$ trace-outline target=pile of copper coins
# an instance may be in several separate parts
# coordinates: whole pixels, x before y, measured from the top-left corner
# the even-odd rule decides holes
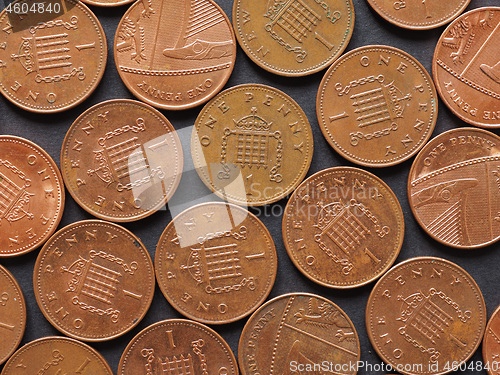
[[[0,0],[0,193],[0,374],[234,375],[417,374],[500,374],[500,253],[500,65],[500,5],[497,0],[136,0]]]

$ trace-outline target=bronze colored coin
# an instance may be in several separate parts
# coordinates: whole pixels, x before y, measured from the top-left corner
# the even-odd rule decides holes
[[[459,364],[468,360],[479,346],[485,329],[486,321],[486,309],[481,291],[470,275],[457,265],[447,260],[430,257],[419,257],[407,260],[395,266],[381,277],[370,294],[366,311],[366,326],[371,343],[381,358],[398,372],[410,375],[431,375],[444,374],[453,371],[453,363]]]
[[[273,239],[262,222],[253,214],[238,206],[219,202],[210,202],[191,207],[178,215],[165,229],[158,243],[155,258],[155,266],[158,283],[163,293],[172,306],[185,316],[209,324],[219,324],[232,322],[247,316],[263,302],[270,292],[275,280],[277,269],[277,257]]]
[[[404,235],[404,222],[403,213],[395,195],[389,187],[375,175],[360,169],[348,167],[335,167],[318,172],[303,182],[290,198],[284,211],[282,229],[284,244],[291,259],[297,268],[311,280],[328,287],[337,288],[351,288],[364,285],[376,279],[391,267],[400,252]]]
[[[356,374],[360,353],[360,346],[358,336],[353,324],[347,315],[336,305],[326,298],[312,294],[302,293],[292,293],[279,296],[262,305],[249,319],[245,325],[239,341],[238,354],[239,362],[242,375],[261,374],[330,374]],[[321,364],[321,372],[316,368]]]
[[[279,90],[265,85],[249,84],[230,88],[219,94],[204,107],[196,120],[191,139],[191,151],[195,168],[203,182],[218,196],[230,202],[242,205],[257,206],[275,202],[291,193],[300,183],[308,171],[313,153],[313,144],[312,131],[306,115],[297,103],[287,95]]]
[[[28,343],[19,349],[9,360],[0,375],[9,375],[22,373],[29,374],[87,374],[114,375],[105,359],[94,349],[88,345],[76,340],[64,337],[53,336],[38,339]]]
[[[90,213],[102,219],[118,222],[127,222],[141,219],[152,214],[164,206],[174,193],[179,183],[182,173],[183,163],[182,146],[173,126],[161,113],[148,105],[137,101],[118,99],[100,103],[87,110],[75,120],[64,140],[61,153],[61,166],[63,177],[69,192],[78,204]]]
[[[442,133],[430,141],[415,158],[409,174],[408,187],[408,198],[413,214],[423,229],[436,240],[446,245],[458,248],[478,248],[494,243],[500,239],[500,169],[499,165],[500,155],[500,138],[491,132],[475,128],[459,128]]]
[[[229,346],[219,334],[203,324],[188,320],[172,319],[158,322],[144,329],[132,339],[122,354],[118,368],[117,375],[135,375],[141,373],[153,375],[171,375],[205,374],[238,375],[238,369],[234,355]]]
[[[415,58],[403,51],[393,47],[383,46],[365,46],[354,50],[344,55],[328,69],[319,87],[316,106],[319,125],[325,137],[332,147],[341,155],[352,162],[368,167],[383,167],[397,164],[414,156],[430,137],[436,123],[438,107],[436,91],[431,78],[425,69]]]
[[[135,0],[81,0],[81,1],[90,5],[106,7],[108,7],[120,6],[131,3]]]
[[[114,51],[115,61],[120,77],[131,92],[138,98],[156,107],[171,110],[179,110],[194,107],[207,101],[222,89],[229,78],[234,66],[236,54],[236,40],[229,20],[220,7],[213,0],[144,0],[135,2],[124,15],[118,26],[114,43]]]
[[[40,147],[29,140],[12,136],[0,136],[0,257],[9,257],[26,253],[38,247],[54,233],[61,219],[65,200],[65,196],[62,177],[57,166],[50,156]]]
[[[5,10],[0,13],[0,28],[5,38],[0,43],[0,92],[14,104],[28,111],[47,113],[59,112],[73,107],[84,101],[95,90],[103,75],[107,58],[107,46],[104,32],[97,18],[84,4],[76,0],[49,0],[42,3],[43,11],[38,7],[36,12],[29,10],[27,14],[20,17],[15,12],[9,13]],[[18,3],[27,4],[19,0],[11,4],[13,8]]]
[[[500,6],[474,9],[460,16],[448,26],[441,36],[437,44],[433,59],[433,74],[437,89],[441,98],[451,111],[462,120],[473,125],[486,128],[500,128],[500,56],[498,52],[498,46],[500,42]]]
[[[0,332],[1,336],[0,345],[0,364],[6,361],[15,350],[19,344],[24,334],[26,323],[26,307],[24,298],[21,289],[19,285],[13,276],[7,269],[0,265]]]
[[[151,259],[145,247],[136,236],[126,229],[116,224],[97,220],[86,220],[71,224],[60,230],[49,239],[40,252],[35,265],[33,277],[35,295],[38,304],[44,315],[51,324],[66,335],[85,341],[104,341],[120,336],[135,327],[145,315],[152,301],[154,290],[154,271]]]
[[[492,315],[486,327],[484,338],[483,337],[482,349],[484,368],[490,375],[497,375],[500,371],[500,361],[499,357],[500,353],[500,307],[498,307]]]
[[[233,21],[237,39],[244,52],[258,65],[269,72],[285,76],[303,76],[317,72],[325,68],[340,56],[347,46],[352,34],[354,26],[354,9],[352,0],[279,0],[262,1],[246,0],[235,0],[233,7]]]

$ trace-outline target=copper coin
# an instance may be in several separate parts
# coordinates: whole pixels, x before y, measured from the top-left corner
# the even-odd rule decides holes
[[[358,336],[354,326],[348,316],[336,305],[326,298],[312,294],[300,293],[292,293],[279,296],[262,305],[249,319],[244,328],[239,342],[238,353],[240,368],[243,375],[260,374],[276,375],[281,374],[356,374],[358,362],[360,358],[360,346]],[[317,368],[319,364],[321,372]]]
[[[445,1],[441,0],[368,0],[368,2],[377,13],[386,20],[395,25],[405,28],[415,30],[422,30],[435,28],[447,24],[463,12],[470,2],[470,0],[449,0]]]
[[[443,374],[453,371],[452,364],[466,362],[480,345],[486,325],[486,309],[481,291],[470,275],[457,265],[447,260],[430,257],[419,257],[406,260],[393,267],[376,284],[369,297],[366,312],[366,325],[370,341],[381,358],[399,372],[410,375],[427,374]]]
[[[209,324],[219,324],[232,322],[248,315],[264,301],[273,286],[277,270],[277,257],[273,239],[264,225],[256,216],[241,207],[221,202],[211,202],[197,205],[182,212],[167,226],[160,238],[155,255],[155,267],[158,283],[163,293],[172,306],[185,316]]]
[[[5,38],[0,43],[0,92],[14,104],[29,111],[46,113],[59,112],[73,107],[84,101],[95,90],[103,75],[107,58],[107,46],[104,32],[96,16],[83,4],[75,0],[50,0],[42,3],[44,12],[30,10],[23,16],[13,13],[9,13],[5,10],[0,13],[0,28]],[[24,2],[17,0],[12,6]],[[31,10],[30,3],[25,2]]]
[[[497,307],[487,324],[483,341],[482,346],[482,352],[484,365],[484,369],[491,375],[497,375],[500,371],[500,311],[500,307]]]
[[[6,361],[16,349],[22,338],[25,330],[26,322],[26,307],[24,298],[21,289],[19,285],[11,273],[7,269],[0,265],[0,333],[2,338],[0,341],[0,364]]]
[[[334,63],[325,74],[318,91],[316,106],[319,125],[325,137],[332,147],[341,155],[352,162],[368,167],[383,167],[397,164],[412,157],[429,140],[435,125],[438,111],[436,90],[430,76],[425,69],[415,58],[403,51],[390,46],[364,46],[349,52]]]
[[[234,355],[229,346],[219,334],[205,325],[193,321],[177,319],[171,319],[158,322],[144,329],[132,339],[122,354],[118,368],[117,375],[135,375],[141,373],[153,375],[174,375],[203,374],[238,375],[238,369]]]
[[[480,127],[491,128],[500,127],[500,57],[498,53],[498,46],[500,42],[500,7],[489,7],[475,9],[463,14],[448,26],[441,36],[437,44],[433,59],[433,75],[440,96],[444,102],[453,113],[467,123]]]
[[[268,1],[236,0],[233,6],[233,21],[237,39],[244,52],[258,65],[262,68],[273,73],[286,76],[302,76],[314,73],[327,67],[342,54],[350,40],[354,26],[354,9],[352,0],[272,0]]]
[[[404,218],[400,205],[394,193],[383,181],[373,174],[360,169],[348,167],[335,167],[318,172],[303,182],[294,193],[288,202],[284,212],[282,228],[283,238],[288,254],[297,268],[310,279],[324,286],[335,288],[351,288],[364,285],[376,279],[391,267],[398,255],[402,245],[404,234]]]
[[[229,20],[220,7],[213,0],[140,0],[133,4],[124,15],[119,25],[115,36],[114,47],[115,62],[121,78],[130,91],[138,98],[156,107],[171,110],[179,110],[194,107],[207,101],[222,89],[233,70],[236,54],[236,40]]]
[[[33,276],[34,290],[38,305],[49,322],[56,328],[67,335],[85,341],[104,341],[120,336],[135,327],[145,315],[152,301],[155,286],[153,264],[147,250],[137,237],[126,229],[116,224],[97,220],[86,220],[71,224],[60,230],[49,239],[40,252],[36,261]]]
[[[148,105],[137,101],[119,99],[99,103],[86,111],[75,120],[64,140],[61,153],[61,167],[64,180],[69,191],[78,204],[90,213],[102,219],[118,222],[135,221],[150,215],[162,208],[174,193],[179,183],[182,173],[183,163],[182,146],[173,126],[161,113]]]
[[[65,196],[62,178],[57,166],[50,156],[39,146],[28,140],[13,136],[0,136],[0,257],[14,256],[26,253],[38,247],[54,233],[61,219],[65,200]]]
[[[81,1],[90,5],[106,7],[108,7],[120,6],[131,3],[135,0],[81,0]]]
[[[247,84],[228,89],[218,95],[204,107],[196,120],[191,139],[191,151],[195,168],[203,182],[218,196],[230,202],[242,205],[257,206],[276,202],[291,193],[301,183],[309,168],[313,153],[313,142],[311,126],[304,112],[292,98],[277,89],[268,86],[253,84]]]
[[[461,128],[451,130],[441,134],[430,141],[415,158],[409,174],[408,187],[408,195],[410,206],[415,217],[423,229],[436,240],[446,245],[458,248],[476,248],[486,246],[500,239],[500,138],[491,132],[475,128]]]
[[[22,373],[29,374],[54,374],[58,375],[69,374],[87,374],[114,375],[105,359],[94,349],[86,344],[76,340],[64,337],[53,336],[38,339],[28,343],[19,349],[9,360],[1,373],[3,375],[9,375]]]

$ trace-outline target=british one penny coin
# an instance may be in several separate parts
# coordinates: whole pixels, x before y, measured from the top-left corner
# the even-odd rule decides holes
[[[251,316],[245,325],[239,341],[238,354],[240,369],[243,375],[258,374],[278,375],[276,374],[320,373],[317,369],[318,364],[322,364],[321,373],[348,374],[352,375],[356,374],[357,365],[360,358],[360,346],[358,336],[353,324],[347,315],[336,305],[326,298],[312,294],[302,293],[292,293],[276,297],[263,305]],[[299,363],[302,368],[299,373]]]
[[[220,7],[213,0],[142,0],[134,3],[124,15],[118,26],[114,43],[115,62],[120,76],[127,87],[136,97],[156,107],[171,110],[179,110],[193,107],[204,103],[219,92],[229,78],[234,66],[236,54],[236,40],[229,20]]]
[[[479,346],[485,329],[486,321],[486,308],[481,292],[472,277],[459,266],[447,260],[430,257],[419,257],[407,260],[395,266],[381,277],[371,292],[366,309],[366,326],[371,343],[381,358],[399,372],[410,375],[429,374],[443,374],[453,371],[453,363],[459,364],[468,360]]]
[[[500,307],[497,307],[487,324],[482,344],[482,352],[484,365],[484,369],[491,375],[497,375],[500,371],[500,358],[499,360],[500,352]]]
[[[5,10],[0,13],[0,27],[3,37],[0,43],[0,92],[14,104],[28,111],[46,113],[59,112],[74,107],[90,96],[102,78],[107,61],[107,46],[104,32],[96,16],[80,1],[72,0],[50,0],[44,2],[43,12],[33,12],[30,3],[18,1],[12,3],[12,7],[19,3],[28,5],[28,13],[20,16],[14,12],[10,13]]]
[[[276,202],[291,193],[301,183],[309,168],[313,153],[313,142],[311,126],[304,112],[292,98],[277,89],[265,85],[247,84],[230,88],[219,94],[204,107],[196,119],[191,141],[191,151],[195,168],[203,182],[218,196],[230,202],[242,205],[257,206]]]
[[[352,34],[354,26],[354,9],[352,0],[274,0],[268,1],[236,0],[233,6],[233,23],[239,44],[250,59],[262,68],[272,73],[287,76],[302,76],[314,73],[325,68],[340,56],[347,46]]]
[[[460,16],[447,27],[439,39],[434,53],[432,69],[435,83],[441,99],[454,114],[467,123],[484,128],[500,128],[500,57],[498,53],[498,46],[500,42],[500,7],[486,7],[472,10]]]
[[[335,288],[351,288],[364,285],[376,279],[391,267],[400,252],[404,235],[404,218],[400,205],[394,193],[379,177],[360,169],[349,167],[335,167],[320,171],[310,177],[299,186],[288,202],[283,215],[282,233],[285,246],[291,259],[297,268],[310,279],[324,286]]]
[[[172,306],[189,318],[210,324],[219,324],[232,322],[247,316],[263,302],[270,292],[275,280],[277,269],[277,257],[273,239],[264,225],[255,215],[236,205],[219,202],[208,202],[189,208],[178,215],[165,229],[159,240],[155,256],[155,267],[158,283],[163,293]]]
[[[153,375],[168,374],[205,374],[238,375],[238,369],[235,357],[229,346],[219,334],[210,328],[194,321],[178,319],[171,319],[158,322],[146,328],[134,337],[125,349],[121,357],[118,368],[117,375],[133,375],[144,373]]]
[[[155,285],[153,264],[147,250],[137,237],[126,229],[116,224],[97,220],[87,220],[71,224],[61,229],[49,239],[40,252],[36,261],[33,276],[34,289],[37,302],[46,319],[57,329],[67,335],[85,341],[104,341],[120,336],[135,327],[145,315],[152,301]]]
[[[0,257],[7,257],[20,255],[33,250],[38,247],[54,233],[61,219],[65,201],[65,195],[62,177],[57,166],[50,156],[41,147],[30,141],[19,137],[3,135],[0,139]]]
[[[131,3],[135,0],[81,0],[81,1],[90,5],[106,7],[108,7],[120,6]]]
[[[355,163],[370,167],[381,167],[392,166],[408,159],[417,153],[429,139],[436,123],[438,107],[436,91],[431,78],[425,69],[415,58],[403,51],[390,46],[365,46],[346,53],[329,68],[321,82],[318,93],[316,105],[318,121],[323,134],[331,146],[343,157]]]
[[[475,128],[461,128],[450,130],[435,137],[422,149],[415,159],[411,168],[408,181],[408,198],[413,214],[423,229],[436,240],[446,245],[458,248],[479,248],[493,243],[500,239],[500,138],[491,132]]]
[[[182,147],[178,136],[170,122],[158,111],[146,104],[136,101],[119,99],[99,103],[86,111],[78,117],[68,131],[63,143],[61,154],[61,166],[63,177],[69,192],[78,204],[91,214],[102,219],[118,222],[127,222],[141,219],[152,214],[164,206],[174,193],[178,185],[182,174],[183,162]]]

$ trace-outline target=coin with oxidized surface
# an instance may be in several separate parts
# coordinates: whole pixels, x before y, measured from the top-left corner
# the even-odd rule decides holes
[[[365,46],[351,51],[344,55],[329,68],[320,85],[317,97],[316,107],[319,125],[326,139],[337,152],[350,161],[364,166],[375,167],[383,167],[397,164],[412,157],[429,139],[436,123],[438,107],[436,91],[431,78],[425,69],[415,58],[403,51],[390,46]]]
[[[117,6],[121,6],[132,2],[135,0],[80,0],[90,5],[108,7]]]
[[[87,374],[114,375],[105,359],[94,349],[88,345],[76,340],[64,337],[56,336],[51,336],[38,339],[28,343],[15,352],[14,354],[5,365],[1,373],[3,375],[10,375],[22,373],[31,374]]]
[[[64,140],[61,153],[61,169],[68,190],[80,206],[90,213],[102,219],[118,222],[125,222],[138,220],[150,215],[162,208],[174,193],[179,183],[182,173],[183,163],[182,146],[173,126],[159,111],[141,102],[121,99],[104,102],[96,105],[86,111],[73,123]]]
[[[498,375],[500,372],[500,307],[497,307],[487,324],[485,334],[483,339],[482,348],[482,352],[485,370],[491,375]]]
[[[28,140],[13,136],[0,136],[0,257],[16,256],[31,251],[39,246],[54,233],[62,217],[65,199],[65,195],[62,177],[57,166],[50,156],[40,147]]]
[[[335,167],[318,172],[303,182],[294,193],[288,202],[283,215],[282,233],[285,246],[290,257],[297,268],[310,279],[324,286],[335,288],[351,288],[364,285],[376,279],[391,267],[398,255],[402,245],[404,234],[404,218],[399,202],[390,188],[378,177],[361,169],[349,167]]]
[[[130,91],[138,98],[156,107],[171,110],[179,110],[194,107],[207,101],[222,89],[229,78],[234,66],[236,54],[236,41],[229,19],[218,5],[211,0],[141,0],[132,5],[122,18],[117,30],[114,43],[115,62],[121,78]]]
[[[125,349],[121,357],[117,373],[119,375],[135,375],[141,373],[155,375],[172,374],[205,374],[238,375],[238,369],[235,357],[229,346],[219,334],[210,328],[194,321],[178,319],[171,319],[158,322],[146,328],[134,337]]]
[[[442,133],[430,141],[415,158],[409,174],[408,187],[408,199],[414,216],[425,231],[436,240],[446,245],[458,248],[478,248],[494,243],[500,238],[500,138],[491,132],[475,128],[459,128]]]
[[[264,225],[255,215],[236,205],[219,202],[209,202],[192,207],[179,214],[165,229],[158,243],[155,258],[155,266],[158,283],[163,293],[172,306],[187,317],[209,324],[219,324],[232,322],[247,316],[265,300],[273,286],[277,270],[277,257],[273,239]]]
[[[352,34],[354,26],[354,9],[352,0],[274,0],[268,1],[236,0],[233,6],[233,21],[237,39],[244,52],[258,65],[269,72],[286,76],[302,76],[314,73],[325,68],[341,55],[347,46]]]
[[[313,142],[311,126],[304,112],[292,98],[277,89],[264,85],[248,84],[234,87],[219,94],[203,108],[196,121],[191,140],[191,151],[195,168],[203,182],[218,196],[230,202],[242,205],[256,206],[272,203],[290,194],[300,183],[308,171],[313,153]]]
[[[49,239],[40,252],[36,261],[33,275],[34,291],[37,302],[44,315],[51,324],[66,335],[85,341],[103,341],[117,337],[127,332],[137,325],[147,312],[153,297],[155,284],[153,263],[145,247],[135,235],[119,225],[98,220],[86,220],[71,224],[60,230]]]
[[[21,17],[14,13],[9,13],[5,10],[0,13],[0,27],[3,31],[4,38],[0,41],[0,92],[10,101],[20,107],[29,111],[46,113],[59,112],[74,107],[90,96],[102,78],[107,61],[107,46],[104,32],[96,16],[80,1],[72,0],[50,0],[43,2],[46,11],[27,14]]]
[[[262,305],[248,320],[244,327],[239,341],[238,354],[240,368],[243,375],[260,374],[298,374],[298,365],[302,365],[305,373],[316,373],[317,365],[327,363],[328,370],[322,367],[322,373],[331,372],[337,374],[339,368],[343,368],[342,374],[356,374],[357,363],[360,358],[360,346],[358,336],[354,326],[348,316],[336,305],[326,298],[312,294],[302,293],[292,293],[279,296]]]
[[[433,74],[437,89],[443,101],[454,114],[467,123],[484,128],[500,128],[500,56],[498,52],[498,46],[500,42],[500,6],[474,9],[462,15],[450,24],[442,34],[437,44],[433,59]]]

